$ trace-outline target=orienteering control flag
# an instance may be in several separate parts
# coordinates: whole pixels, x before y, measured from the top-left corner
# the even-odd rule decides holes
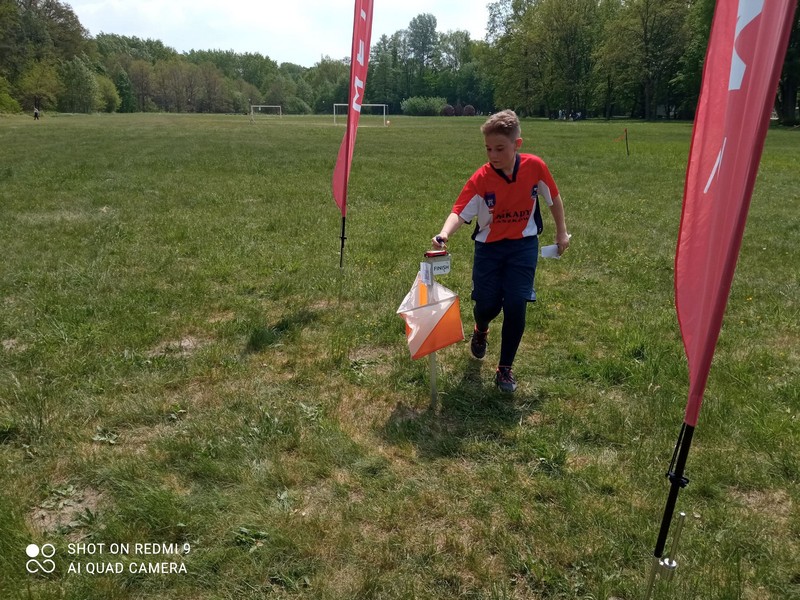
[[[373,0],[355,0],[355,7],[351,59],[349,99],[346,132],[340,147],[332,179],[332,187],[334,199],[342,214],[345,218],[347,207],[347,190],[357,129],[363,100],[365,84],[367,78],[373,13]]]
[[[792,23],[796,0],[719,0],[716,5],[707,52],[687,169],[682,214],[675,261],[675,282],[676,308],[689,368],[689,394],[684,422],[693,428],[696,424],[736,265],[754,184]]]
[[[426,285],[418,275],[411,289],[396,312],[405,320],[407,339],[412,359],[417,359],[457,342],[464,340],[463,328],[461,320],[459,298],[456,293],[434,281],[432,286]]]

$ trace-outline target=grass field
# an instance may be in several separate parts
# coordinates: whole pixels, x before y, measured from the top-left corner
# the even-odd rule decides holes
[[[541,261],[527,329],[515,368],[521,387],[511,399],[492,387],[498,335],[492,336],[486,364],[471,362],[465,343],[438,352],[440,404],[431,411],[427,360],[410,361],[397,307],[412,283],[422,256],[466,178],[484,161],[479,119],[391,119],[391,127],[364,127],[359,132],[351,180],[344,270],[339,270],[340,215],[330,196],[331,173],[344,129],[329,117],[266,119],[251,124],[247,116],[125,115],[78,117],[44,115],[43,120],[0,116],[0,510],[0,598],[19,599],[576,599],[641,598],[668,488],[665,476],[685,408],[687,372],[673,304],[673,264],[691,123],[525,121],[523,147],[548,161],[564,197],[573,246],[561,261]],[[688,514],[673,583],[659,586],[655,598],[779,600],[800,598],[800,183],[798,131],[770,130],[724,324],[678,507]],[[465,328],[470,329],[471,240],[464,229],[451,242],[453,271],[439,280],[461,294]],[[28,573],[25,550],[29,543],[55,548],[53,573]],[[631,156],[618,136],[628,127]],[[547,213],[545,244],[555,235]]]

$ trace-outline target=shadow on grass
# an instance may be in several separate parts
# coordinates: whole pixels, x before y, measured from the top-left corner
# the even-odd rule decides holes
[[[317,315],[309,310],[303,309],[297,312],[284,317],[272,325],[266,326],[256,326],[251,331],[246,345],[244,351],[247,354],[253,354],[261,352],[270,347],[280,343],[285,339],[317,319]]]
[[[494,439],[503,440],[506,431],[516,426],[539,408],[541,399],[529,391],[519,389],[513,395],[498,391],[493,384],[483,380],[489,378],[482,374],[483,363],[469,359],[457,385],[439,391],[438,405],[431,404],[421,410],[398,403],[383,428],[383,435],[387,442],[398,445],[408,443],[415,445],[422,456],[431,459],[456,456],[467,452],[466,446],[476,441],[483,442]]]

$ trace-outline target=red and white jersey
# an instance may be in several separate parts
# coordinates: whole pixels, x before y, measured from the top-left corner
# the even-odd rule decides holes
[[[514,170],[511,178],[487,163],[477,170],[466,183],[454,205],[452,211],[468,222],[477,217],[476,229],[472,239],[481,242],[492,242],[504,239],[517,239],[539,235],[543,227],[539,203],[541,196],[549,207],[559,192],[546,163],[536,155],[517,153]]]

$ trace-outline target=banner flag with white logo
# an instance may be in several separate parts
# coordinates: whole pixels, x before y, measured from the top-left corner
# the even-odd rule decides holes
[[[645,598],[649,600],[659,573],[669,573],[677,564],[672,556],[662,559],[679,491],[689,483],[684,473],[738,257],[751,197],[791,29],[796,0],[717,0],[706,56],[687,169],[680,227],[676,252],[674,281],[677,314],[689,368],[689,390],[684,420],[667,475],[671,484],[657,540]],[[673,542],[673,550],[677,545],[679,532]]]
[[[696,424],[736,265],[752,193],[792,24],[796,0],[726,0],[717,2],[708,46],[687,169],[682,213],[675,260],[675,286],[676,308],[689,368],[689,394],[684,423],[694,428]]]
[[[332,185],[334,199],[344,218],[347,210],[347,190],[359,118],[363,101],[365,84],[367,79],[373,11],[373,0],[355,0],[355,8],[351,58],[349,94],[346,131],[340,147],[333,175]]]

